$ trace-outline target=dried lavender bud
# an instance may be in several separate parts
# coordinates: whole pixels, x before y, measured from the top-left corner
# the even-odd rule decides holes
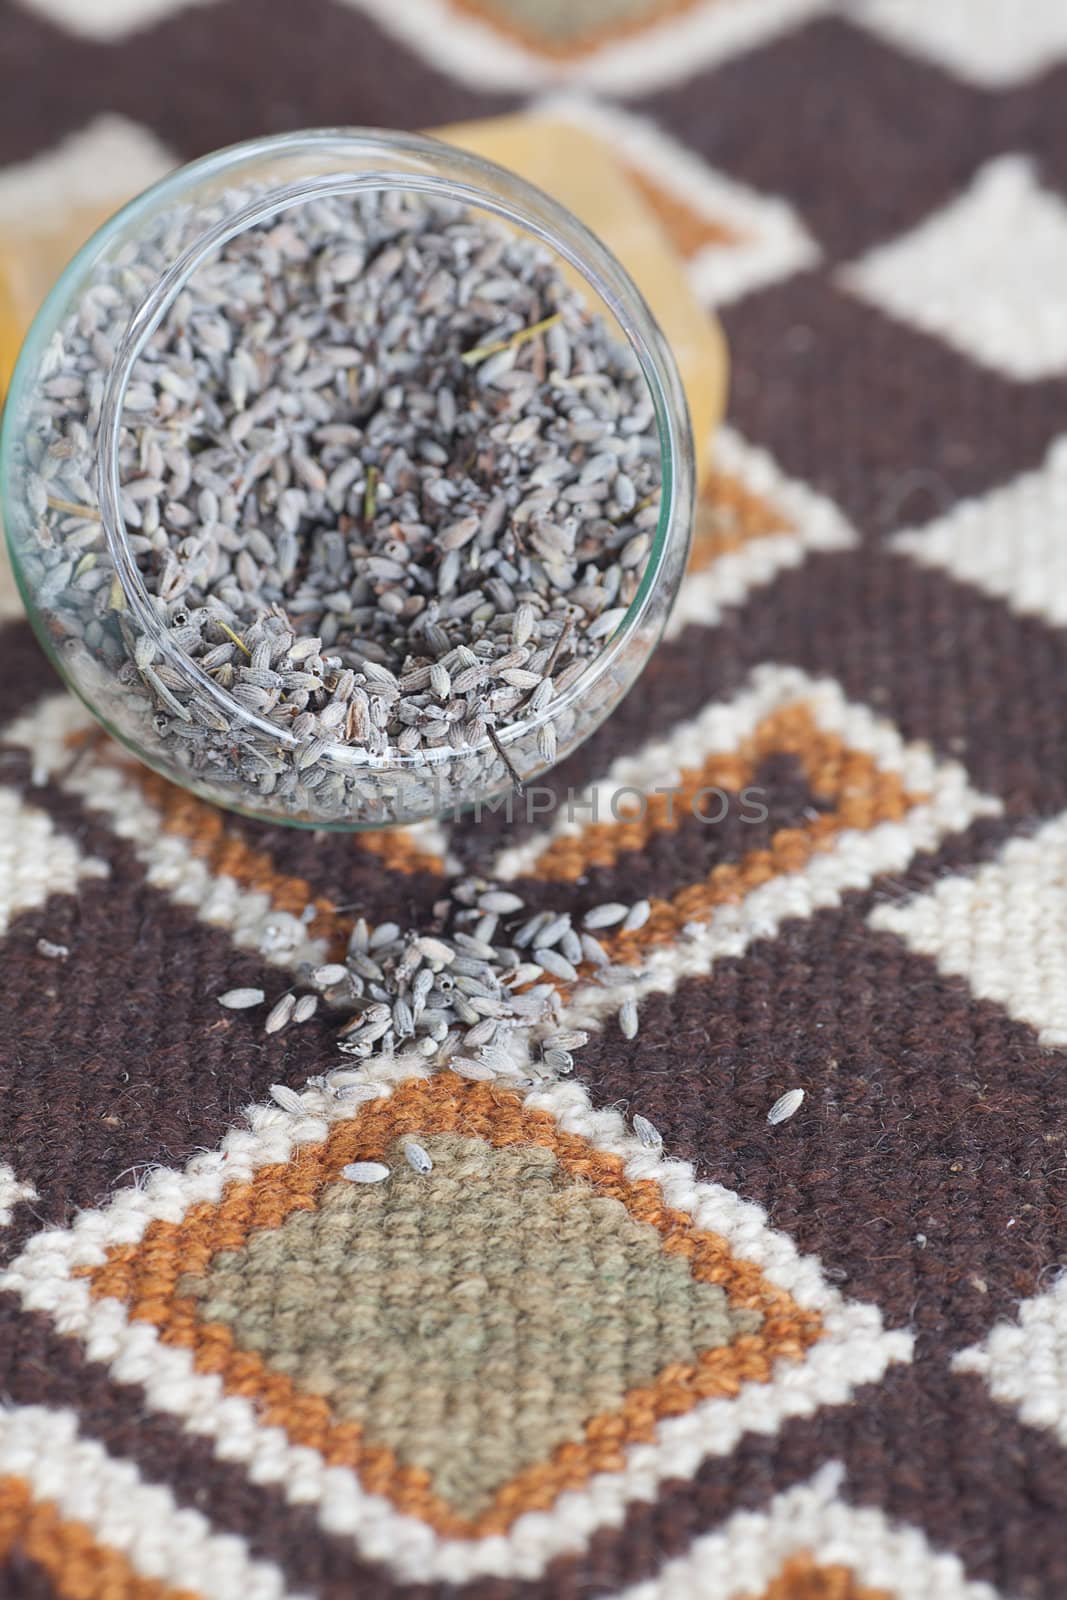
[[[219,996],[219,1004],[228,1009],[238,1010],[253,1007],[263,1003],[266,997],[262,989],[248,987],[230,990]]]

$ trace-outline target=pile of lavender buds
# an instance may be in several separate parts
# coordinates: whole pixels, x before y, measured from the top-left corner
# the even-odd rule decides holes
[[[615,633],[638,589],[658,517],[660,450],[649,389],[630,352],[569,285],[552,256],[534,241],[458,204],[401,190],[308,203],[237,235],[188,282],[138,360],[126,395],[119,467],[128,544],[176,657],[135,627],[109,558],[97,505],[94,445],[108,369],[131,312],[186,242],[213,221],[213,211],[170,216],[98,277],[48,352],[27,441],[26,499],[33,525],[27,578],[56,635],[108,668],[117,720],[204,784],[280,813],[353,820],[378,792],[372,772],[396,763],[438,785],[444,758],[447,803],[491,792],[510,769],[495,734],[514,722],[537,722],[532,770],[584,730],[553,704]],[[247,191],[216,201],[218,216],[248,201]],[[187,662],[225,693],[213,696]]]
[[[430,1066],[445,1066],[470,1079],[500,1080],[518,1089],[533,1089],[573,1070],[573,1052],[588,1041],[585,1030],[565,1026],[561,988],[581,981],[630,990],[640,975],[632,966],[613,963],[597,932],[631,933],[643,926],[652,911],[647,899],[628,905],[611,901],[590,909],[576,927],[570,913],[547,909],[530,915],[519,894],[481,879],[467,878],[451,883],[447,896],[434,906],[434,932],[404,931],[389,921],[370,929],[362,917],[355,923],[345,959],[304,972],[305,983],[286,992],[269,1011],[263,1028],[270,1035],[311,1018],[321,1001],[342,1019],[337,1039],[340,1052],[365,1064],[412,1051]],[[265,1003],[263,989],[241,988],[219,995],[220,1004],[235,1011]],[[313,1082],[341,1093],[367,1080],[360,1070],[342,1071]],[[628,996],[619,1008],[618,1019],[623,1036],[633,1038],[639,1029],[636,1002]]]

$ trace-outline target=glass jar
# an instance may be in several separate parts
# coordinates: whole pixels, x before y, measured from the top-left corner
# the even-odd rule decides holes
[[[496,165],[426,137],[358,130],[322,130],[254,141],[215,154],[177,171],[130,203],[90,240],[62,275],[29,331],[8,395],[0,451],[0,505],[18,582],[38,637],[63,678],[107,729],[155,771],[210,801],[257,818],[314,827],[357,828],[412,821],[498,802],[517,780],[535,781],[597,728],[630,689],[659,639],[684,570],[691,530],[694,466],[686,402],[676,366],[650,311],[619,261],[574,216],[536,188]],[[130,373],[192,276],[235,236],[297,207],[373,190],[406,190],[455,202],[532,235],[553,253],[588,301],[629,346],[647,385],[659,440],[661,485],[659,515],[639,587],[617,629],[549,705],[487,735],[476,749],[444,746],[376,757],[353,743],[325,743],[310,770],[280,785],[277,771],[293,758],[295,734],[243,704],[180,648],[181,616],[147,590],[130,544],[129,505],[120,486],[119,451]],[[102,352],[75,426],[58,396],[66,380],[57,376],[63,343],[85,311],[87,296],[104,297],[126,328],[115,348]],[[58,549],[45,515],[71,518]],[[52,472],[58,456],[63,472],[44,482],[40,468],[46,455]]]

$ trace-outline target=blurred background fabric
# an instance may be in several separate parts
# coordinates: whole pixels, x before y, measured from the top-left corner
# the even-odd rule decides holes
[[[8,575],[0,599],[0,1593],[84,1600],[288,1597],[486,1600],[1063,1600],[1067,1580],[1067,713],[1067,9],[1057,0],[181,0],[0,0],[0,362],[7,371],[31,301],[96,219],[175,164],[252,135],[331,123],[420,129],[527,110],[568,120],[606,141],[727,334],[732,367],[727,423],[713,441],[690,569],[666,639],[620,712],[549,780],[556,793],[676,784],[686,803],[619,817],[443,823],[357,838],[269,828],[216,812],[133,764],[62,690],[36,646]],[[650,897],[655,915],[626,950],[650,975],[615,991],[569,1081],[529,1103],[451,1075],[400,1084],[370,1109],[309,1096],[303,1121],[269,1104],[272,1083],[300,1089],[335,1060],[328,1017],[269,1039],[247,1014],[220,1014],[217,994],[239,984],[284,993],[300,963],[344,948],[354,917],[429,925],[445,879],[459,869],[514,879],[532,908]],[[437,1152],[435,1174],[360,1193],[338,1181],[340,1165],[414,1131]],[[663,1163],[625,1131],[634,1112],[662,1131]],[[806,1099],[787,1124],[766,1122],[777,1096],[799,1086]],[[627,996],[641,1000],[641,1032],[624,1039],[616,1013]],[[762,790],[764,820],[742,813],[748,786]],[[698,798],[713,787],[727,798],[719,821]]]

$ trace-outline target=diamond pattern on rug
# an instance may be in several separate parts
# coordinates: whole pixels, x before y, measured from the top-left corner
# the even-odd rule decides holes
[[[686,1555],[667,1562],[654,1580],[620,1592],[617,1600],[668,1600],[675,1595],[698,1595],[703,1600],[865,1600],[997,1600],[995,1591],[986,1583],[968,1581],[957,1557],[933,1549],[917,1529],[893,1524],[875,1509],[853,1507],[837,1496],[844,1475],[839,1463],[830,1463],[811,1480],[774,1498],[764,1511],[737,1513],[720,1530],[697,1539]]]
[[[1056,305],[1063,253],[1063,8],[906,0],[663,0],[307,0],[298,8],[236,0],[0,0],[10,90],[0,105],[0,150],[30,167],[7,172],[0,329],[17,325],[11,262],[41,289],[83,200],[147,180],[162,162],[266,131],[352,121],[401,127],[496,112],[556,85],[577,87],[710,300],[722,301],[733,361],[733,426],[717,452],[676,627],[610,722],[549,780],[607,803],[599,819],[467,822],[358,842],[224,818],[133,766],[60,697],[23,624],[0,634],[10,882],[66,851],[56,881],[19,894],[1,951],[8,1003],[0,1020],[1,1479],[4,1592],[123,1599],[388,1600],[552,1600],[584,1594],[642,1600],[1060,1600],[1067,1588],[1062,1262],[1065,1208],[1062,968],[1067,740],[1056,690],[1067,668],[1058,543],[1067,364]],[[520,1107],[500,1088],[387,1073],[365,1108],[306,1089],[297,1117],[261,1104],[237,1132],[239,1107],[278,1081],[298,1089],[332,1060],[329,1015],[266,1040],[260,1015],[219,1015],[219,991],[254,982],[274,1001],[309,960],[342,947],[353,917],[425,924],[457,857],[481,873],[509,863],[529,902],[582,913],[600,899],[652,899],[647,949],[611,947],[653,975],[587,1007],[593,1032],[570,1081]],[[355,1189],[324,1170],[324,1149],[364,1154],[370,1129],[393,1170],[385,1187]],[[766,1369],[709,1398],[695,1389],[791,1322],[819,1335],[759,1356]],[[899,247],[908,305],[845,289],[840,270],[872,268]],[[612,787],[683,786],[672,820],[662,799],[612,814]],[[640,1110],[664,1133],[666,1155],[638,1147],[622,1120]],[[768,1125],[769,1104],[792,1086],[807,1096],[788,1124]],[[398,1145],[414,1132],[437,1163],[419,1180]],[[625,1040],[614,1008],[640,991],[640,1032]],[[1003,184],[984,235],[974,201],[990,178]],[[90,140],[115,112],[126,118],[112,152]],[[721,1246],[713,1280],[699,1274],[705,1237]],[[749,815],[745,787],[762,789],[766,816]],[[288,1405],[301,1441],[269,1418]],[[914,252],[941,226],[932,266]],[[108,1271],[122,1294],[93,1296]]]
[[[443,884],[442,831],[434,824],[368,833],[334,843],[329,869],[318,850],[318,870],[347,885],[335,900],[298,873],[287,872],[259,842],[262,838],[282,848],[289,836],[278,830],[243,824],[144,767],[102,731],[80,703],[67,695],[52,696],[33,718],[19,719],[2,731],[6,744],[31,748],[38,773],[56,775],[57,785],[133,847],[149,885],[169,895],[176,905],[191,908],[203,923],[228,930],[237,947],[257,949],[270,964],[293,968],[344,952],[354,917],[336,910],[337,900],[350,900],[364,890],[362,908],[374,918],[376,914],[360,880],[361,866],[379,882],[378,893],[395,900],[394,874],[418,885],[419,898],[428,906]]]
[[[70,1232],[33,1238],[0,1282],[49,1315],[120,1380],[142,1383],[151,1403],[218,1438],[222,1453],[294,1493],[291,1469],[302,1460],[300,1499],[320,1499],[323,1522],[412,1580],[454,1571],[462,1549],[468,1572],[509,1570],[533,1577],[526,1514],[547,1511],[565,1491],[570,1509],[537,1558],[575,1547],[653,1480],[727,1448],[755,1418],[808,1413],[909,1356],[908,1336],[884,1333],[872,1308],[842,1301],[808,1262],[726,1191],[705,1190],[624,1133],[618,1115],[592,1112],[577,1085],[530,1100],[444,1073],[428,1079],[421,1072],[366,1085],[358,1108],[309,1089],[303,1119],[267,1107],[250,1112],[253,1134],[229,1134],[220,1151],[192,1159],[184,1174],[161,1173],[77,1220]],[[392,1168],[381,1188],[355,1188],[342,1178],[348,1162],[381,1160]],[[438,1164],[419,1176],[404,1163],[402,1141],[414,1136]]]
[[[852,9],[854,20],[905,50],[919,55],[978,85],[994,89],[1019,85],[1067,57],[1067,12],[1059,0],[1026,0],[1026,4],[1006,4],[1004,0],[914,0],[868,0]]]
[[[498,28],[504,35],[548,56],[573,57],[585,54],[612,40],[641,31],[667,18],[694,10],[701,0],[594,0],[577,8],[567,0],[492,0],[451,0],[456,10]]]
[[[1067,202],[1043,184],[1032,162],[1021,155],[1004,155],[982,167],[967,190],[906,235],[884,244],[840,272],[841,282],[888,314],[947,340],[965,354],[1018,381],[1030,381],[1067,372],[1067,310],[1062,289],[1067,278]]]
[[[746,56],[723,63],[711,82],[691,72],[662,87],[649,81],[632,109],[651,117],[688,150],[758,193],[784,197],[828,256],[844,260],[904,232],[955,196],[980,163],[1004,149],[985,94],[918,59],[892,51],[853,23],[856,5],[834,6],[830,15],[813,14],[789,34],[766,38]],[[724,17],[733,9],[728,0],[718,8]]]
[[[788,836],[777,841],[783,871],[804,866],[812,854],[845,829],[868,829],[887,821],[898,822],[930,797],[908,789],[895,771],[881,772],[865,752],[850,750],[836,735],[820,729],[817,713],[800,692],[774,700],[773,689],[801,688],[784,673],[779,685],[763,674],[763,694],[733,707],[740,725],[747,712],[752,724],[731,749],[715,745],[716,731],[726,725],[726,715],[703,717],[696,727],[686,726],[675,731],[672,754],[703,758],[698,765],[664,765],[659,776],[678,779],[673,793],[664,792],[645,802],[638,784],[619,784],[607,802],[611,815],[580,828],[565,819],[558,834],[533,859],[531,877],[582,885],[591,868],[617,868],[623,855],[644,851],[658,834],[675,832],[696,811],[697,803],[717,790],[739,797],[758,775],[762,764],[775,755],[792,757],[800,766],[809,791],[806,831],[798,818]],[[604,934],[612,953],[646,953],[666,927],[677,933],[679,916],[707,914],[715,904],[732,902],[747,885],[743,862],[739,883],[720,861],[705,896],[688,884],[676,887],[676,917],[652,917],[634,935]],[[659,741],[647,754],[649,768],[669,755]],[[768,881],[767,862],[762,860],[750,887]],[[595,897],[600,888],[591,888],[587,897]]]
[[[844,896],[840,906],[782,921],[735,956],[718,956],[711,970],[644,1000],[638,1037],[628,1043],[610,1022],[579,1055],[575,1071],[594,1093],[653,1120],[670,1150],[699,1164],[709,1178],[754,1200],[851,1294],[878,1303],[889,1324],[914,1330],[935,1410],[947,1403],[938,1372],[955,1351],[984,1337],[994,1320],[1012,1316],[1020,1296],[1036,1294],[1062,1263],[1067,1180],[1063,1157],[1063,1077],[1029,1025],[1011,1019],[996,1001],[977,999],[966,978],[947,975],[892,934],[873,931],[865,918],[871,901],[893,888],[891,877],[869,895]],[[802,1107],[781,1129],[767,1124],[767,1112],[780,1094],[797,1086],[807,1091]],[[684,1084],[672,1070],[679,1049],[700,1065]],[[940,1460],[952,1458],[955,1437],[947,1430],[929,1450]]]
[[[960,1352],[952,1363],[954,1372],[980,1374],[996,1402],[1011,1406],[1026,1425],[1051,1432],[1067,1448],[1067,1278],[1061,1278],[1051,1290],[1021,1302],[1016,1320],[997,1323],[982,1343]]]
[[[635,968],[633,984],[603,988],[588,980],[593,969],[580,967],[578,984],[570,986],[564,1011],[570,1026],[599,1027],[629,998],[665,993],[776,930],[781,920],[840,903],[841,894],[905,869],[917,852],[935,848],[945,836],[1001,809],[997,801],[974,791],[956,763],[936,764],[922,747],[906,745],[889,724],[845,700],[832,681],[814,682],[793,669],[764,667],[734,701],[708,707],[694,722],[679,725],[667,740],[654,740],[635,756],[621,757],[603,778],[560,812],[552,827],[498,853],[492,875],[519,882],[525,893],[538,881],[572,885],[577,913],[615,894],[643,892],[652,900],[648,921],[634,934],[607,934],[602,942],[612,961]],[[751,805],[766,792],[757,785],[761,763],[774,754],[798,761],[812,799],[795,820],[745,849],[745,826],[730,834],[740,855],[720,855],[721,832],[702,823],[698,812],[711,796],[717,821],[738,803]],[[679,862],[692,858],[670,849],[675,876],[648,877],[660,843],[684,837],[685,829],[706,841],[707,857],[695,878],[678,873]]]
[[[1067,815],[1063,814],[1029,836],[1012,839],[997,858],[972,874],[944,877],[927,893],[901,903],[878,906],[870,915],[871,926],[900,936],[910,948],[934,959],[942,972],[966,978],[977,997],[997,1001],[1008,1013],[1035,1028],[1040,1043],[1048,1048],[1067,1048]]]
[[[648,118],[632,116],[617,106],[571,96],[550,99],[545,105],[545,113],[572,121],[604,138],[658,216],[680,257],[686,262],[693,287],[708,304],[722,304],[815,264],[820,253],[793,207],[779,197],[759,193],[707,166],[686,146],[673,139]]]
[[[407,50],[358,6],[339,0],[301,0],[299,7],[252,0],[197,0],[172,8],[161,20],[105,43],[66,32],[18,0],[2,0],[4,63],[12,83],[36,84],[45,59],[63,93],[8,95],[0,104],[0,160],[23,160],[53,148],[62,133],[81,131],[99,113],[117,114],[150,131],[184,160],[199,157],[240,140],[316,126],[426,127],[511,110],[515,99],[504,84],[490,82],[479,92],[450,77],[433,40],[429,56]]]
[[[1023,383],[988,366],[978,366],[970,353],[843,290],[825,276],[808,273],[722,308],[732,355],[732,422],[747,440],[771,452],[780,469],[831,499],[856,528],[867,535],[896,532],[906,524],[946,514],[957,501],[980,494],[1039,464],[1062,429],[1067,407],[1067,379],[1062,376]],[[774,379],[765,376],[766,352],[774,352]],[[800,410],[808,417],[801,431],[794,424]]]
[[[462,1518],[474,1519],[492,1507],[504,1487],[566,1445],[580,1451],[590,1419],[621,1413],[632,1390],[670,1391],[679,1406],[686,1390],[678,1368],[695,1369],[761,1331],[763,1312],[731,1301],[721,1284],[695,1277],[686,1258],[665,1252],[662,1234],[537,1144],[497,1148],[485,1138],[430,1132],[421,1143],[433,1162],[432,1174],[415,1174],[397,1141],[381,1152],[394,1171],[387,1185],[365,1186],[327,1178],[312,1210],[297,1210],[277,1227],[255,1226],[243,1246],[227,1245],[200,1274],[178,1282],[176,1293],[194,1300],[199,1323],[228,1327],[237,1349],[257,1353],[267,1371],[289,1377],[296,1394],[322,1397],[337,1425],[356,1423],[368,1443],[392,1452],[399,1471],[426,1473],[434,1498]],[[163,1240],[152,1240],[153,1267]]]
[[[542,88],[553,83],[575,84],[609,93],[637,93],[657,83],[669,83],[745,51],[829,8],[833,0],[592,0],[579,6],[556,0],[544,6],[536,0],[402,0],[338,0],[342,4],[362,10],[411,47],[474,86],[493,90]]]
[[[502,1532],[518,1517],[619,1463],[621,1445],[649,1437],[655,1418],[683,1415],[701,1401],[730,1394],[745,1380],[765,1383],[776,1359],[797,1360],[821,1334],[821,1324],[729,1257],[721,1241],[700,1233],[676,1234],[681,1220],[624,1180],[622,1164],[521,1114],[517,1098],[470,1090],[446,1076],[431,1089],[417,1082],[377,1112],[370,1107],[280,1174],[272,1165],[247,1188],[228,1192],[214,1214],[196,1206],[182,1224],[153,1223],[140,1247],[115,1246],[88,1276],[93,1300],[121,1300],[131,1321],[155,1325],[162,1343],[190,1349],[197,1369],[218,1374],[227,1392],[256,1396],[265,1422],[283,1428],[294,1444],[318,1448],[327,1464],[355,1467],[368,1487],[447,1535],[466,1537]],[[350,1161],[384,1161],[394,1168],[386,1186],[366,1190],[343,1179]],[[396,1139],[404,1131],[421,1137],[436,1167],[426,1180],[408,1167]],[[481,1138],[455,1132],[473,1120],[486,1128]]]
[[[668,623],[667,638],[674,637],[690,624],[712,627],[722,620],[724,607],[745,604],[751,594],[786,570],[801,565],[811,551],[848,550],[859,542],[855,531],[833,503],[780,472],[769,454],[750,446],[732,428],[724,427],[717,432],[711,448],[712,468],[695,510],[692,547],[687,573]]]
[[[891,540],[890,548],[909,556],[924,567],[937,569],[1004,602],[1018,615],[1040,617],[1057,627],[1067,626],[1067,541],[1063,537],[1067,514],[1067,436],[1053,443],[1043,466],[978,499],[967,501],[927,526],[901,532]]]
[[[250,1559],[243,1540],[215,1533],[203,1512],[178,1506],[169,1491],[142,1481],[135,1467],[79,1434],[74,1413],[37,1406],[14,1406],[0,1414],[0,1562],[15,1559],[48,1582],[48,1592],[64,1600],[154,1600],[231,1600],[236,1592],[256,1600],[285,1600],[288,1592],[279,1570],[271,1563]]]
[[[54,894],[37,910],[24,911],[11,925],[2,951],[5,992],[20,997],[0,1015],[0,1092],[4,1113],[0,1155],[40,1194],[37,1203],[16,1207],[0,1245],[4,1258],[37,1227],[64,1224],[77,1206],[87,1206],[161,1162],[181,1162],[221,1139],[242,1104],[265,1093],[273,1081],[303,1084],[333,1054],[335,1021],[327,1012],[287,1031],[278,1048],[268,1048],[261,1028],[266,1010],[239,1017],[219,1006],[218,995],[230,987],[261,986],[272,1006],[292,984],[291,973],[271,967],[259,953],[236,949],[227,932],[207,927],[165,895],[147,887],[127,853],[116,847],[110,877],[84,881],[76,894]],[[41,954],[38,939],[68,947],[66,958]]]

